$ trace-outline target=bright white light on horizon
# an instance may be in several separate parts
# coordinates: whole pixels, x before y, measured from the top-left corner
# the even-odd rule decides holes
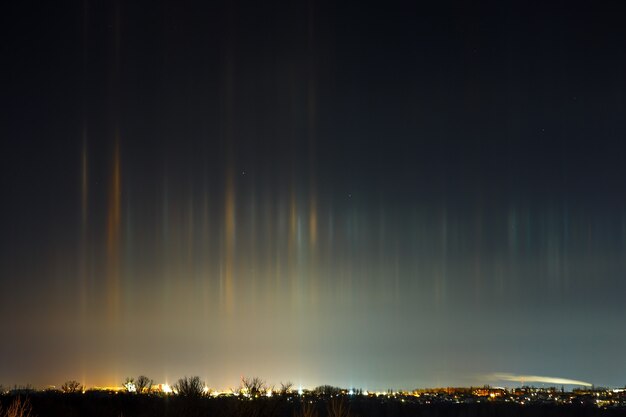
[[[587,382],[576,380],[557,377],[542,376],[530,375],[519,375],[507,373],[495,373],[488,375],[489,379],[518,382],[522,383],[533,382],[545,383],[552,384],[575,385],[585,386],[589,387],[593,385]]]
[[[173,391],[171,387],[167,384],[164,384],[162,388],[162,391],[167,394],[171,394]]]

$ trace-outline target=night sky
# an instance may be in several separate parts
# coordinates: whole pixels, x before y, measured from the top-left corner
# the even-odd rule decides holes
[[[207,2],[194,6],[178,1],[88,1],[14,2],[2,6],[2,87],[0,188],[0,384],[58,385],[71,378],[90,386],[120,385],[124,377],[145,374],[159,383],[197,374],[215,389],[236,386],[241,375],[258,375],[274,383],[289,380],[304,388],[324,384],[374,389],[480,385],[551,384],[550,378],[564,378],[604,386],[626,385],[626,142],[626,7],[618,2],[440,2],[255,2]]]

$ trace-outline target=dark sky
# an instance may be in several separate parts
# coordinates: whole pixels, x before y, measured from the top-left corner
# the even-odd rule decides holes
[[[626,30],[621,2],[428,2],[255,2],[207,2],[194,6],[180,2],[13,2],[2,7],[2,144],[0,226],[0,384],[58,385],[72,377],[88,385],[118,385],[124,376],[144,373],[161,383],[196,374],[218,389],[236,385],[240,375],[259,375],[276,383],[289,379],[301,386],[328,384],[376,389],[445,385],[544,383],[537,375],[619,387],[626,383],[626,364],[617,357],[626,349],[624,294],[626,290]]]

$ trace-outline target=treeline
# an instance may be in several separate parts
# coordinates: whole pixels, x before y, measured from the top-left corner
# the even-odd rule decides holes
[[[392,398],[342,395],[302,396],[297,393],[251,396],[168,395],[143,395],[127,392],[118,393],[93,391],[68,393],[56,391],[36,391],[28,395],[6,394],[0,396],[0,416],[5,417],[162,417],[297,417],[497,417],[544,417],[569,416],[573,417],[624,416],[624,410],[601,409],[594,406],[550,405],[522,405],[510,403],[488,402],[477,404],[420,404]]]

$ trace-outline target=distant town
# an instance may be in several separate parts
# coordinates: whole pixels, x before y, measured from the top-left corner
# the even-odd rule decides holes
[[[522,386],[513,388],[492,386],[429,388],[405,390],[370,391],[358,388],[346,388],[324,385],[309,389],[299,388],[288,382],[272,386],[259,378],[242,378],[239,387],[223,391],[214,390],[206,386],[199,377],[183,377],[172,385],[156,383],[144,376],[126,379],[121,386],[84,388],[78,381],[68,381],[59,387],[51,386],[40,390],[30,386],[0,387],[0,417],[51,415],[64,415],[70,406],[72,415],[109,415],[113,416],[144,415],[214,415],[218,410],[220,415],[255,415],[303,417],[346,417],[378,415],[384,408],[386,415],[421,415],[420,410],[443,410],[436,415],[481,415],[485,408],[493,407],[497,415],[526,415],[521,410],[529,408],[531,415],[555,415],[575,409],[584,411],[576,415],[620,414],[626,412],[626,388],[586,387],[567,389],[563,386],[542,387]],[[23,413],[8,412],[17,410]]]

